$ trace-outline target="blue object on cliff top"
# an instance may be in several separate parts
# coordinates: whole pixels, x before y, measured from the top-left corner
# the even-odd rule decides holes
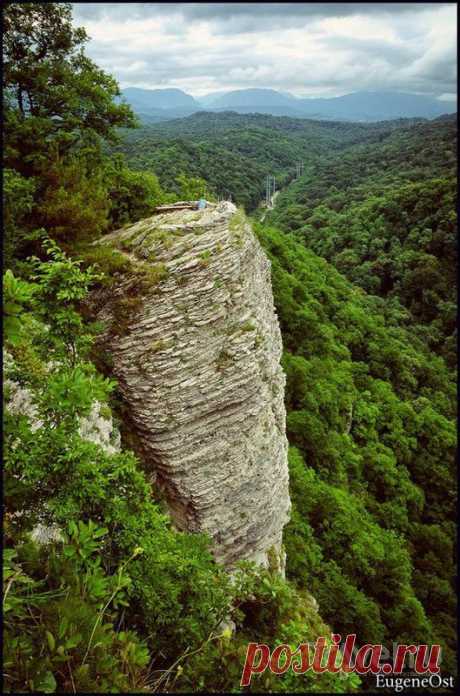
[[[202,198],[203,199],[199,199],[198,204],[198,209],[202,209],[206,208],[207,202],[206,200]]]

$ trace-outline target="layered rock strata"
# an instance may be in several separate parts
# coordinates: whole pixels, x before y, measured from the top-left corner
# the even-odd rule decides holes
[[[157,215],[106,235],[99,243],[110,246],[131,262],[110,292],[102,291],[92,299],[99,319],[106,322],[107,329],[102,338],[140,444],[141,456],[165,495],[175,525],[183,530],[209,533],[216,558],[231,568],[237,560],[247,559],[283,571],[282,530],[289,517],[287,442],[285,433],[284,376],[280,366],[282,343],[271,290],[270,265],[246,218],[232,203],[224,202],[199,211],[183,210]]]

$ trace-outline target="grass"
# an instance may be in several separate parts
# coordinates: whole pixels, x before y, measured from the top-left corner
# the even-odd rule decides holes
[[[246,321],[239,327],[242,332],[255,331],[257,327],[251,322],[250,321]]]
[[[164,280],[169,276],[169,272],[166,266],[162,261],[154,264],[144,263],[146,262],[140,262],[135,269],[135,274],[139,280],[139,291],[144,292],[153,287],[157,286],[160,282]]]
[[[242,232],[244,226],[247,221],[246,215],[242,209],[238,209],[236,213],[230,218],[229,227],[230,232],[238,232],[238,231]]]
[[[199,257],[200,259],[200,265],[204,267],[206,267],[209,265],[210,261],[212,255],[210,250],[209,249],[200,253]]]
[[[104,277],[99,283],[104,286],[109,286],[113,283],[115,274],[125,274],[132,270],[131,260],[119,251],[112,248],[106,245],[91,245],[79,246],[76,250],[76,255],[83,260],[83,266],[86,267],[90,265],[97,265],[98,269],[104,274]]]

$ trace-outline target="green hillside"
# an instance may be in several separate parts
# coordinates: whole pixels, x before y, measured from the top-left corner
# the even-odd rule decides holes
[[[380,143],[352,146],[339,155],[330,155],[317,162],[306,174],[279,195],[275,211],[269,214],[269,221],[290,232],[303,244],[328,260],[351,280],[370,293],[386,299],[387,305],[399,310],[401,324],[411,324],[432,349],[444,356],[450,365],[455,365],[456,321],[456,124],[454,118],[446,118],[397,131]]]
[[[320,604],[320,612],[341,634],[356,632],[361,641],[375,643],[439,641],[447,647],[448,663],[453,670],[455,635],[454,547],[455,531],[455,383],[442,359],[433,355],[415,335],[400,325],[400,314],[353,285],[325,261],[281,231],[259,225],[257,234],[271,258],[275,298],[285,347],[283,364],[287,377],[286,397],[288,436],[291,447],[291,493],[295,509],[285,533],[289,576],[299,586],[309,585]]]
[[[116,149],[124,154],[130,166],[155,173],[164,187],[171,191],[178,190],[176,178],[182,173],[206,179],[210,191],[227,198],[229,193],[235,202],[249,210],[254,209],[265,195],[265,180],[268,173],[277,176],[277,188],[283,187],[295,177],[297,161],[303,161],[306,170],[321,157],[355,143],[372,142],[387,138],[395,129],[404,128],[413,122],[409,119],[375,124],[361,124],[319,121],[255,114],[242,115],[232,112],[218,113],[198,113],[186,118],[122,133],[123,142]]]

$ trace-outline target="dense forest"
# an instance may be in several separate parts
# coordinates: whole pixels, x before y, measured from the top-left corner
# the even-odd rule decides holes
[[[454,446],[456,335],[456,120],[450,117],[400,128],[378,142],[355,145],[317,160],[305,174],[280,193],[274,210],[268,212],[268,229],[259,231],[272,257],[274,282],[286,351],[288,426],[290,444],[297,446],[292,456],[292,484],[297,508],[287,534],[291,572],[296,581],[311,576],[323,616],[344,631],[354,626],[369,641],[378,641],[385,635],[408,641],[410,635],[438,635],[443,644],[455,648],[453,564],[455,479]],[[333,544],[334,531],[353,551],[353,561]],[[339,600],[331,606],[332,587],[343,589]],[[361,553],[357,541],[361,531],[364,541]],[[302,461],[312,468],[307,477]],[[395,603],[396,586],[401,594]]]
[[[455,649],[455,599],[453,558],[455,533],[455,384],[443,360],[429,352],[423,342],[399,323],[399,312],[353,286],[329,264],[275,228],[259,227],[257,232],[272,261],[275,300],[279,313],[285,350],[283,364],[287,377],[288,438],[292,446],[290,468],[294,512],[286,533],[288,576],[301,586],[307,585],[319,602],[321,615],[343,633],[356,632],[366,642],[438,641]],[[445,662],[453,668],[454,655],[446,650]]]
[[[450,367],[456,362],[456,172],[456,120],[450,117],[396,131],[379,144],[361,145],[349,148],[339,156],[333,155],[323,159],[278,197],[276,211],[270,214],[270,221],[287,231],[292,231],[301,243],[329,261],[342,273],[369,293],[387,299],[386,305],[400,310],[400,323],[409,324],[433,351],[443,356]]]
[[[84,54],[85,30],[72,27],[70,3],[10,3],[4,11],[4,379],[5,496],[4,561],[4,680],[6,692],[237,691],[248,641],[296,645],[331,631],[358,634],[359,643],[442,643],[442,673],[455,673],[455,409],[454,344],[455,194],[455,121],[449,118],[369,124],[342,124],[256,115],[204,114],[141,129],[113,80]],[[232,578],[213,559],[207,537],[175,530],[160,497],[125,437],[118,441],[124,411],[116,384],[102,364],[94,343],[102,328],[87,315],[85,300],[92,288],[110,284],[122,269],[119,255],[90,243],[108,231],[150,215],[158,203],[200,196],[206,186],[211,195],[230,195],[254,215],[254,228],[271,261],[274,296],[283,337],[292,515],[285,532],[287,579],[244,562]],[[252,681],[251,691],[349,692],[363,687],[356,675],[265,673]],[[266,174],[276,174],[284,188],[265,224],[256,222]],[[304,174],[294,182],[297,160],[305,160]],[[236,628],[224,627],[230,614]]]
[[[265,193],[265,181],[267,174],[276,175],[278,189],[293,180],[296,174],[296,163],[302,161],[306,170],[315,161],[332,152],[340,151],[351,144],[378,141],[386,138],[395,130],[414,122],[411,118],[389,122],[370,124],[318,121],[257,114],[238,114],[234,112],[212,113],[205,112],[153,126],[145,126],[130,132],[123,130],[123,142],[113,148],[123,153],[131,166],[154,173],[167,190],[178,191],[177,177],[184,173],[205,179],[210,193],[226,198],[230,197],[248,210],[255,210]]]

